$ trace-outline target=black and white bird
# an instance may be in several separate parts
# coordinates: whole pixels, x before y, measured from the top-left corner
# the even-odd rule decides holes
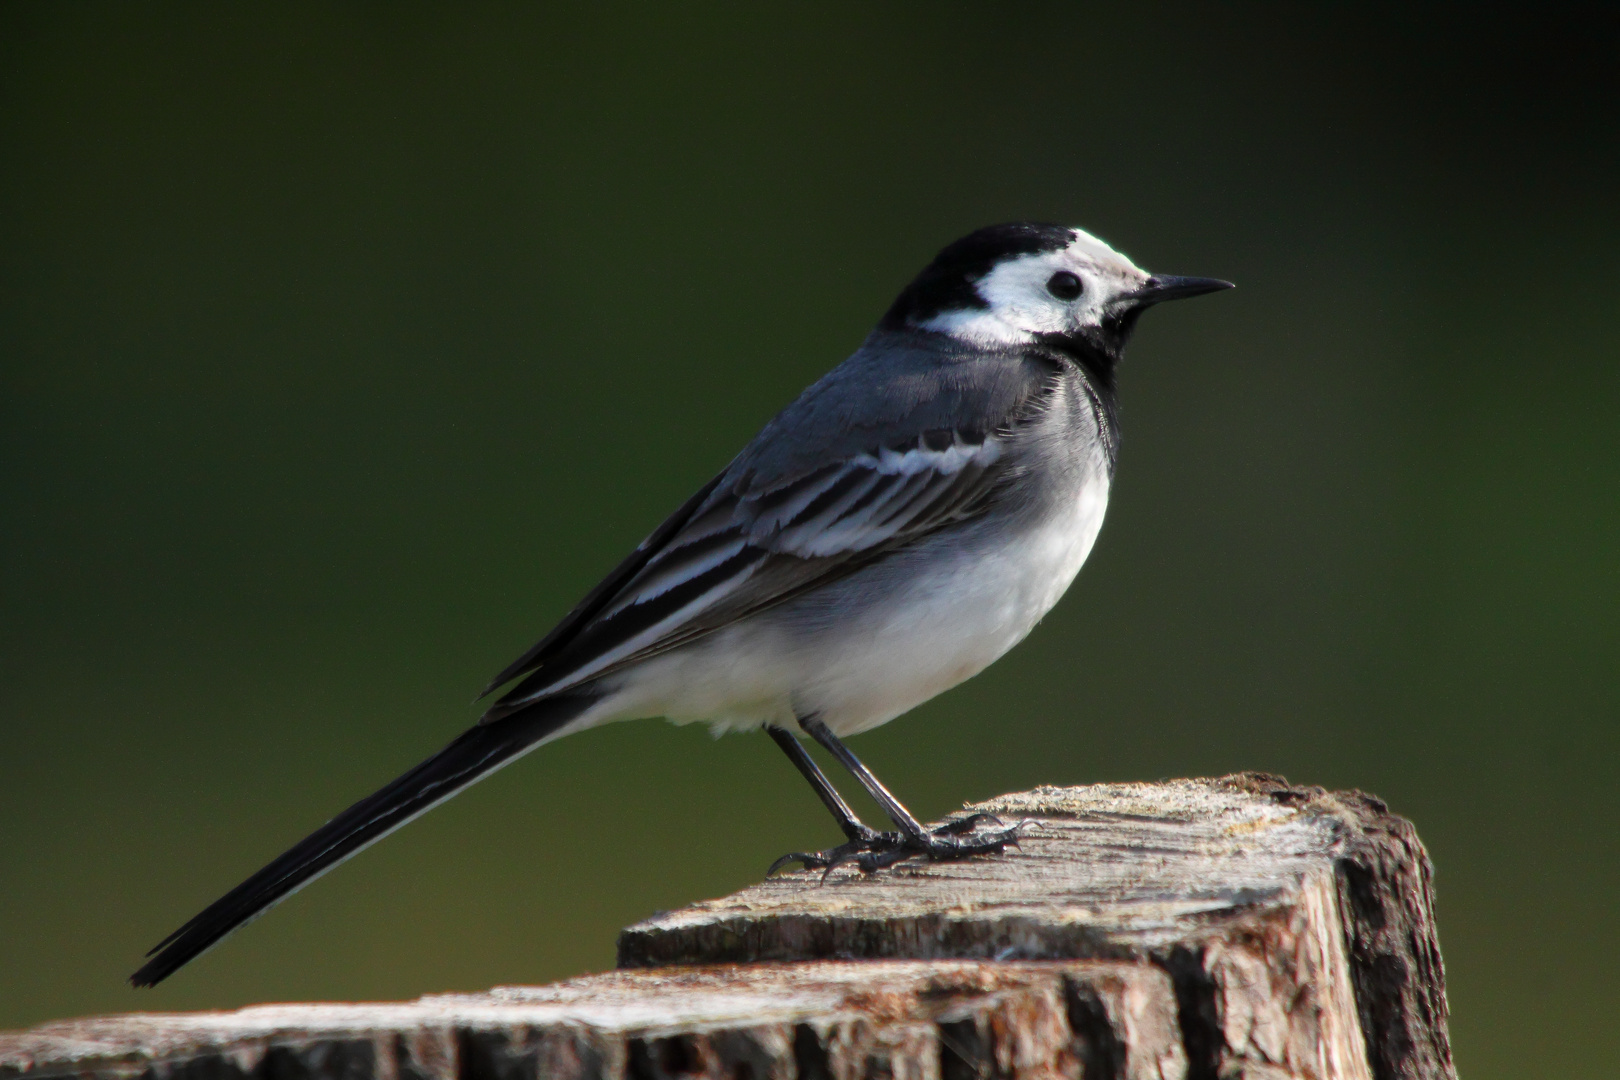
[[[1116,368],[1141,312],[1156,303],[1231,287],[1215,279],[1150,275],[1086,231],[1048,224],[1020,223],[987,227],[949,245],[906,287],[861,347],[768,423],[735,459],[660,525],[543,639],[491,681],[485,695],[516,680],[478,722],[437,754],[335,817],[162,941],[130,981],[152,986],[285,897],[460,790],[549,741],[611,721],[662,716],[676,722],[706,721],[720,731],[765,727],[837,819],[845,843],[778,859],[820,869],[851,861],[868,872],[910,857],[945,859],[996,852],[1015,839],[1017,830],[973,819],[933,832],[924,827],[845,746],[841,738],[879,726],[979,672],[1024,638],[1063,595],[1090,552],[1103,520],[1117,453]],[[880,804],[894,828],[879,832],[862,823],[801,745],[800,733],[823,745]]]

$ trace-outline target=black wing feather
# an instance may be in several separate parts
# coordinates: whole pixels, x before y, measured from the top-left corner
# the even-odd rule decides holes
[[[609,604],[622,586],[643,568],[688,521],[726,475],[721,473],[708,482],[644,540],[570,611],[547,635],[491,680],[478,696],[482,698],[504,684],[545,662],[548,651],[562,644],[566,638]]]
[[[486,712],[486,720],[495,721],[552,691],[563,691],[694,640],[845,575],[938,528],[976,513],[1002,474],[1000,467],[970,462],[946,473],[927,467],[911,473],[881,473],[874,457],[820,470],[769,490],[741,494],[734,488],[715,489],[709,505],[693,515],[690,529],[677,531],[609,596],[602,596],[566,639],[553,634],[554,647],[529,667],[527,677]]]

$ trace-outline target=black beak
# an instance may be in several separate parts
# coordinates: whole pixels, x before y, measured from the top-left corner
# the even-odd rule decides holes
[[[1142,309],[1164,301],[1188,298],[1235,287],[1232,282],[1211,278],[1164,275],[1156,275],[1149,278],[1143,287],[1117,297],[1117,302],[1130,309]]]

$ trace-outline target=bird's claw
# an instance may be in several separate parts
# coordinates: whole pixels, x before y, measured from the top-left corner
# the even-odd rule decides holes
[[[1000,854],[1007,846],[1019,847],[1019,832],[1030,822],[1024,821],[977,836],[972,835],[982,823],[1004,824],[989,813],[976,813],[946,823],[917,838],[898,832],[872,833],[853,838],[838,846],[818,852],[792,852],[777,859],[766,872],[769,877],[793,862],[799,862],[804,870],[821,870],[823,880],[841,865],[852,864],[868,875],[914,857],[934,861],[949,861],[985,854]]]
[[[830,871],[843,864],[855,861],[868,854],[888,850],[905,840],[901,833],[880,833],[868,829],[859,835],[852,837],[842,844],[819,852],[792,852],[784,855],[773,862],[767,872],[767,876],[771,876],[789,864],[798,861],[802,869]]]
[[[972,813],[956,819],[947,821],[933,831],[937,834],[942,833],[952,835],[960,835],[973,832],[981,822],[988,822],[1000,826],[1005,824],[1000,818],[993,814],[981,811]]]
[[[837,849],[829,849],[828,851],[815,853],[805,852],[792,852],[785,854],[774,861],[767,870],[766,876],[770,877],[796,861],[801,864],[800,869],[809,870],[825,868],[830,865],[829,856],[833,856]]]

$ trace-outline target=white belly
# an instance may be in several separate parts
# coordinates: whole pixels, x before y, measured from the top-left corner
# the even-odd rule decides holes
[[[690,646],[646,661],[624,675],[618,692],[571,726],[572,730],[612,720],[661,715],[677,722],[708,721],[719,731],[754,727],[766,722],[792,727],[796,715],[816,714],[839,736],[874,728],[978,673],[1024,638],[1065,592],[1093,547],[1105,513],[1108,479],[1099,472],[1041,523],[993,543],[967,533],[961,545],[926,561],[903,552],[846,579],[837,588],[788,604],[718,632]]]

